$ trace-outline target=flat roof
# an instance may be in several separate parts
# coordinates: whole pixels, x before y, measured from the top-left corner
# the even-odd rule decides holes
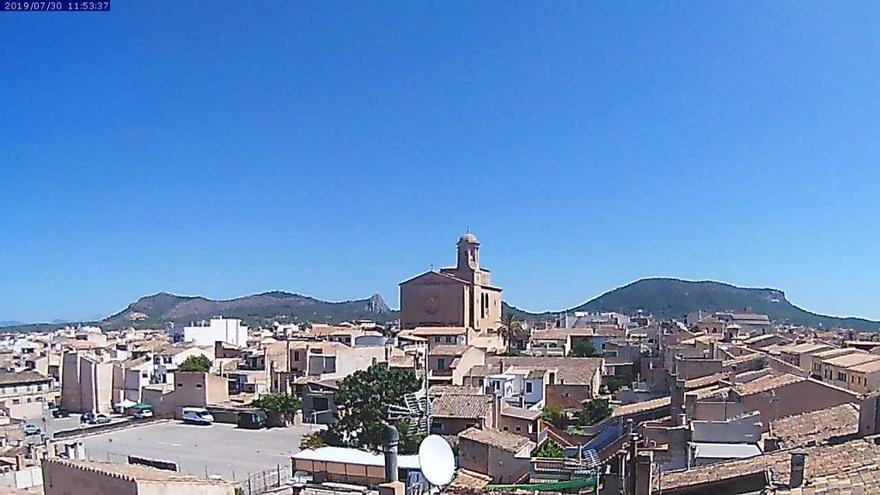
[[[694,457],[699,458],[728,459],[739,459],[752,457],[763,454],[758,446],[754,444],[739,443],[735,444],[725,443],[711,443],[691,442],[690,444],[694,449]]]
[[[304,450],[292,456],[293,459],[300,460],[305,460],[342,463],[375,466],[384,466],[384,456],[382,455],[351,448],[326,446],[316,449],[312,449]],[[417,455],[398,455],[398,468],[417,470],[421,468]]]

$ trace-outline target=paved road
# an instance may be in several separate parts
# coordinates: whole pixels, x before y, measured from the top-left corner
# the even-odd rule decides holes
[[[38,418],[32,418],[26,421],[39,427],[45,435],[51,436],[60,431],[78,429],[87,429],[95,425],[86,425],[81,423],[79,414],[72,414],[66,418],[54,418],[50,411],[44,411],[43,416]],[[31,443],[42,443],[42,436],[32,436],[28,438]],[[123,417],[111,417],[111,423],[116,423],[129,420]]]
[[[298,451],[302,436],[315,430],[312,425],[266,430],[243,430],[229,424],[216,424],[209,426],[186,425],[179,422],[171,422],[130,428],[83,438],[87,458],[125,464],[128,455],[133,455],[178,463],[180,471],[202,477],[216,475],[228,480],[243,480],[248,474],[290,464],[290,456]]]

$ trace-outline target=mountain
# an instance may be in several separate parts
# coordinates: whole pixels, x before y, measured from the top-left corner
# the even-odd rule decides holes
[[[181,296],[163,292],[142,298],[131,304],[124,310],[99,322],[101,326],[109,329],[132,326],[139,327],[162,327],[170,322],[179,325],[218,316],[240,318],[253,325],[270,323],[274,321],[317,321],[336,322],[360,319],[383,321],[396,318],[396,312],[392,311],[377,293],[367,299],[337,302],[329,302],[302,295],[278,291],[274,291],[227,300],[215,300],[194,296]]]
[[[700,310],[712,311],[740,310],[748,308],[757,313],[767,314],[773,322],[829,328],[838,327],[872,331],[880,330],[880,322],[860,318],[828,316],[811,312],[794,305],[787,300],[783,291],[770,288],[744,288],[713,281],[690,281],[668,278],[650,278],[636,281],[603,294],[578,306],[565,310],[569,312],[582,311],[615,311],[630,315],[641,310],[658,318],[682,318],[686,315]],[[548,318],[563,312],[529,313],[508,305],[503,309],[517,313],[521,318],[530,319]]]

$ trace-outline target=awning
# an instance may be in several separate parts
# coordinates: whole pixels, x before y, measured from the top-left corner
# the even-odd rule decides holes
[[[126,409],[136,405],[137,403],[133,401],[126,399],[114,405],[117,408]]]
[[[154,407],[150,404],[141,402],[133,405],[129,407],[129,409],[142,410],[154,409],[152,408]]]

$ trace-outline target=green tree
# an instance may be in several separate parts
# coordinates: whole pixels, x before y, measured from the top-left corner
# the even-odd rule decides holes
[[[588,341],[580,341],[575,344],[572,348],[571,355],[573,357],[601,357],[602,355],[595,346],[592,342],[587,340]]]
[[[509,311],[503,315],[501,320],[500,335],[505,345],[509,347],[512,345],[514,348],[521,349],[525,348],[525,340],[527,340],[527,333],[522,323],[513,312]]]
[[[203,355],[193,356],[187,357],[179,367],[178,370],[184,372],[208,372],[211,366],[211,362],[209,358]]]
[[[285,425],[292,420],[296,412],[300,410],[302,405],[299,399],[286,393],[264,394],[251,403],[252,407],[258,408],[264,410],[269,415],[274,415],[280,420],[279,423]]]
[[[560,445],[555,442],[549,440],[544,443],[541,446],[533,455],[533,457],[544,458],[564,458],[564,449]]]
[[[583,426],[591,426],[609,417],[612,412],[611,408],[606,400],[594,399],[586,403],[578,415],[578,425]]]
[[[374,365],[366,370],[358,371],[343,379],[335,395],[335,402],[340,408],[335,421],[331,424],[324,437],[328,444],[376,451],[381,444],[384,425],[388,415],[388,404],[400,404],[404,395],[417,391],[421,385],[415,374],[407,370],[389,369],[381,365]]]
[[[565,412],[561,406],[557,405],[546,405],[542,411],[542,419],[556,427],[561,429],[565,429],[567,425],[567,417]]]
[[[325,446],[326,442],[324,437],[323,432],[316,432],[303,436],[300,443],[300,450],[316,449]]]
[[[422,433],[415,433],[411,435],[408,430],[409,424],[408,420],[400,420],[395,425],[399,434],[399,444],[398,449],[400,454],[406,455],[413,454],[417,454],[420,443],[424,439],[426,435]]]

